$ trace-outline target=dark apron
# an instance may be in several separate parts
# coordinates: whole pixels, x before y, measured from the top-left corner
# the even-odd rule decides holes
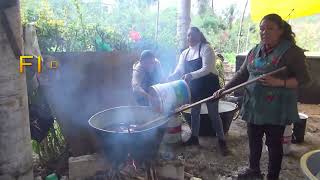
[[[208,74],[208,75],[192,80],[191,81],[189,85],[191,92],[191,98],[192,102],[196,102],[206,98],[210,96],[216,91],[220,89],[219,78],[218,76],[212,73]],[[188,61],[185,59],[184,67],[186,75],[188,73],[190,73],[196,71],[202,68],[202,59],[200,55],[201,45],[200,43],[199,50],[199,57],[196,59]],[[185,58],[186,58],[189,52],[189,49],[188,51]]]

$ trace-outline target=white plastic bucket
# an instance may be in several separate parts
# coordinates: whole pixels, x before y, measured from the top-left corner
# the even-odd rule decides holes
[[[155,98],[153,99],[152,99],[150,104],[154,107],[154,109],[158,111],[158,112],[167,113],[174,110],[174,109],[183,105],[186,104],[190,103],[191,98],[191,94],[190,89],[187,83],[183,80],[176,80],[178,81],[173,81],[168,83],[153,85],[150,89],[150,94]]]
[[[291,146],[292,132],[292,125],[287,125],[285,128],[283,135],[282,141],[283,149],[283,154],[285,155],[289,154],[291,150]]]
[[[191,129],[188,123],[183,123],[181,126],[181,130],[182,130],[181,134],[181,138],[182,142],[187,142],[187,140],[189,140],[192,134],[192,133]]]
[[[167,127],[166,132],[164,135],[163,139],[164,143],[171,144],[177,143],[181,142],[181,129],[182,121],[177,117],[179,116],[174,116],[169,119]]]

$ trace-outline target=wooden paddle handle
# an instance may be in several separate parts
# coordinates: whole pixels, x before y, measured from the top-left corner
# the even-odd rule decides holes
[[[211,96],[209,97],[194,103],[189,105],[185,105],[176,109],[175,111],[168,114],[169,115],[162,116],[146,123],[138,126],[137,129],[140,129],[158,121],[165,119],[184,111],[193,107],[201,104],[211,100],[214,101],[218,100],[226,95],[231,93],[238,89],[239,89],[245,86],[253,83],[264,77],[272,75],[277,73],[286,69],[286,66],[285,66],[278,69],[265,74],[259,76],[255,78],[245,82],[233,87],[228,89],[224,91],[218,96]]]
[[[211,96],[209,97],[192,104],[178,108],[175,112],[178,113],[182,112],[193,107],[208,101],[210,100],[214,101],[219,99],[225,96],[226,95],[231,93],[235,91],[236,90],[253,83],[264,77],[272,75],[277,73],[286,69],[286,66],[285,66],[278,69],[265,74],[261,75],[260,76],[245,82],[233,87],[226,90],[222,92],[219,96],[215,97],[216,96]]]

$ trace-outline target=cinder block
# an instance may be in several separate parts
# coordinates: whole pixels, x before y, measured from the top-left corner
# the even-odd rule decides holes
[[[193,177],[189,180],[203,180],[201,178]]]
[[[42,177],[40,176],[38,176],[33,179],[35,180],[42,180]]]
[[[62,180],[68,180],[68,177],[67,176],[63,176],[59,179]]]
[[[159,177],[166,179],[173,179],[180,180],[184,180],[184,165],[183,161],[177,160],[174,160],[170,161],[166,161],[158,162],[157,166],[156,164],[156,169]]]
[[[94,154],[90,155],[86,155],[77,157],[70,157],[69,160],[69,179],[72,180],[83,180],[89,177],[91,177],[95,176],[97,172],[106,171],[111,168],[110,167],[109,165],[106,161],[102,155]]]

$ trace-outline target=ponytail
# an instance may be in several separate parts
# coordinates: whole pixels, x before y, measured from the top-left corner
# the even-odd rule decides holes
[[[206,44],[210,44],[205,37],[201,31],[200,34],[200,39],[201,43]]]
[[[291,42],[294,44],[296,43],[295,38],[295,34],[292,30],[291,25],[289,24],[285,21],[283,21],[283,31],[282,38]]]

